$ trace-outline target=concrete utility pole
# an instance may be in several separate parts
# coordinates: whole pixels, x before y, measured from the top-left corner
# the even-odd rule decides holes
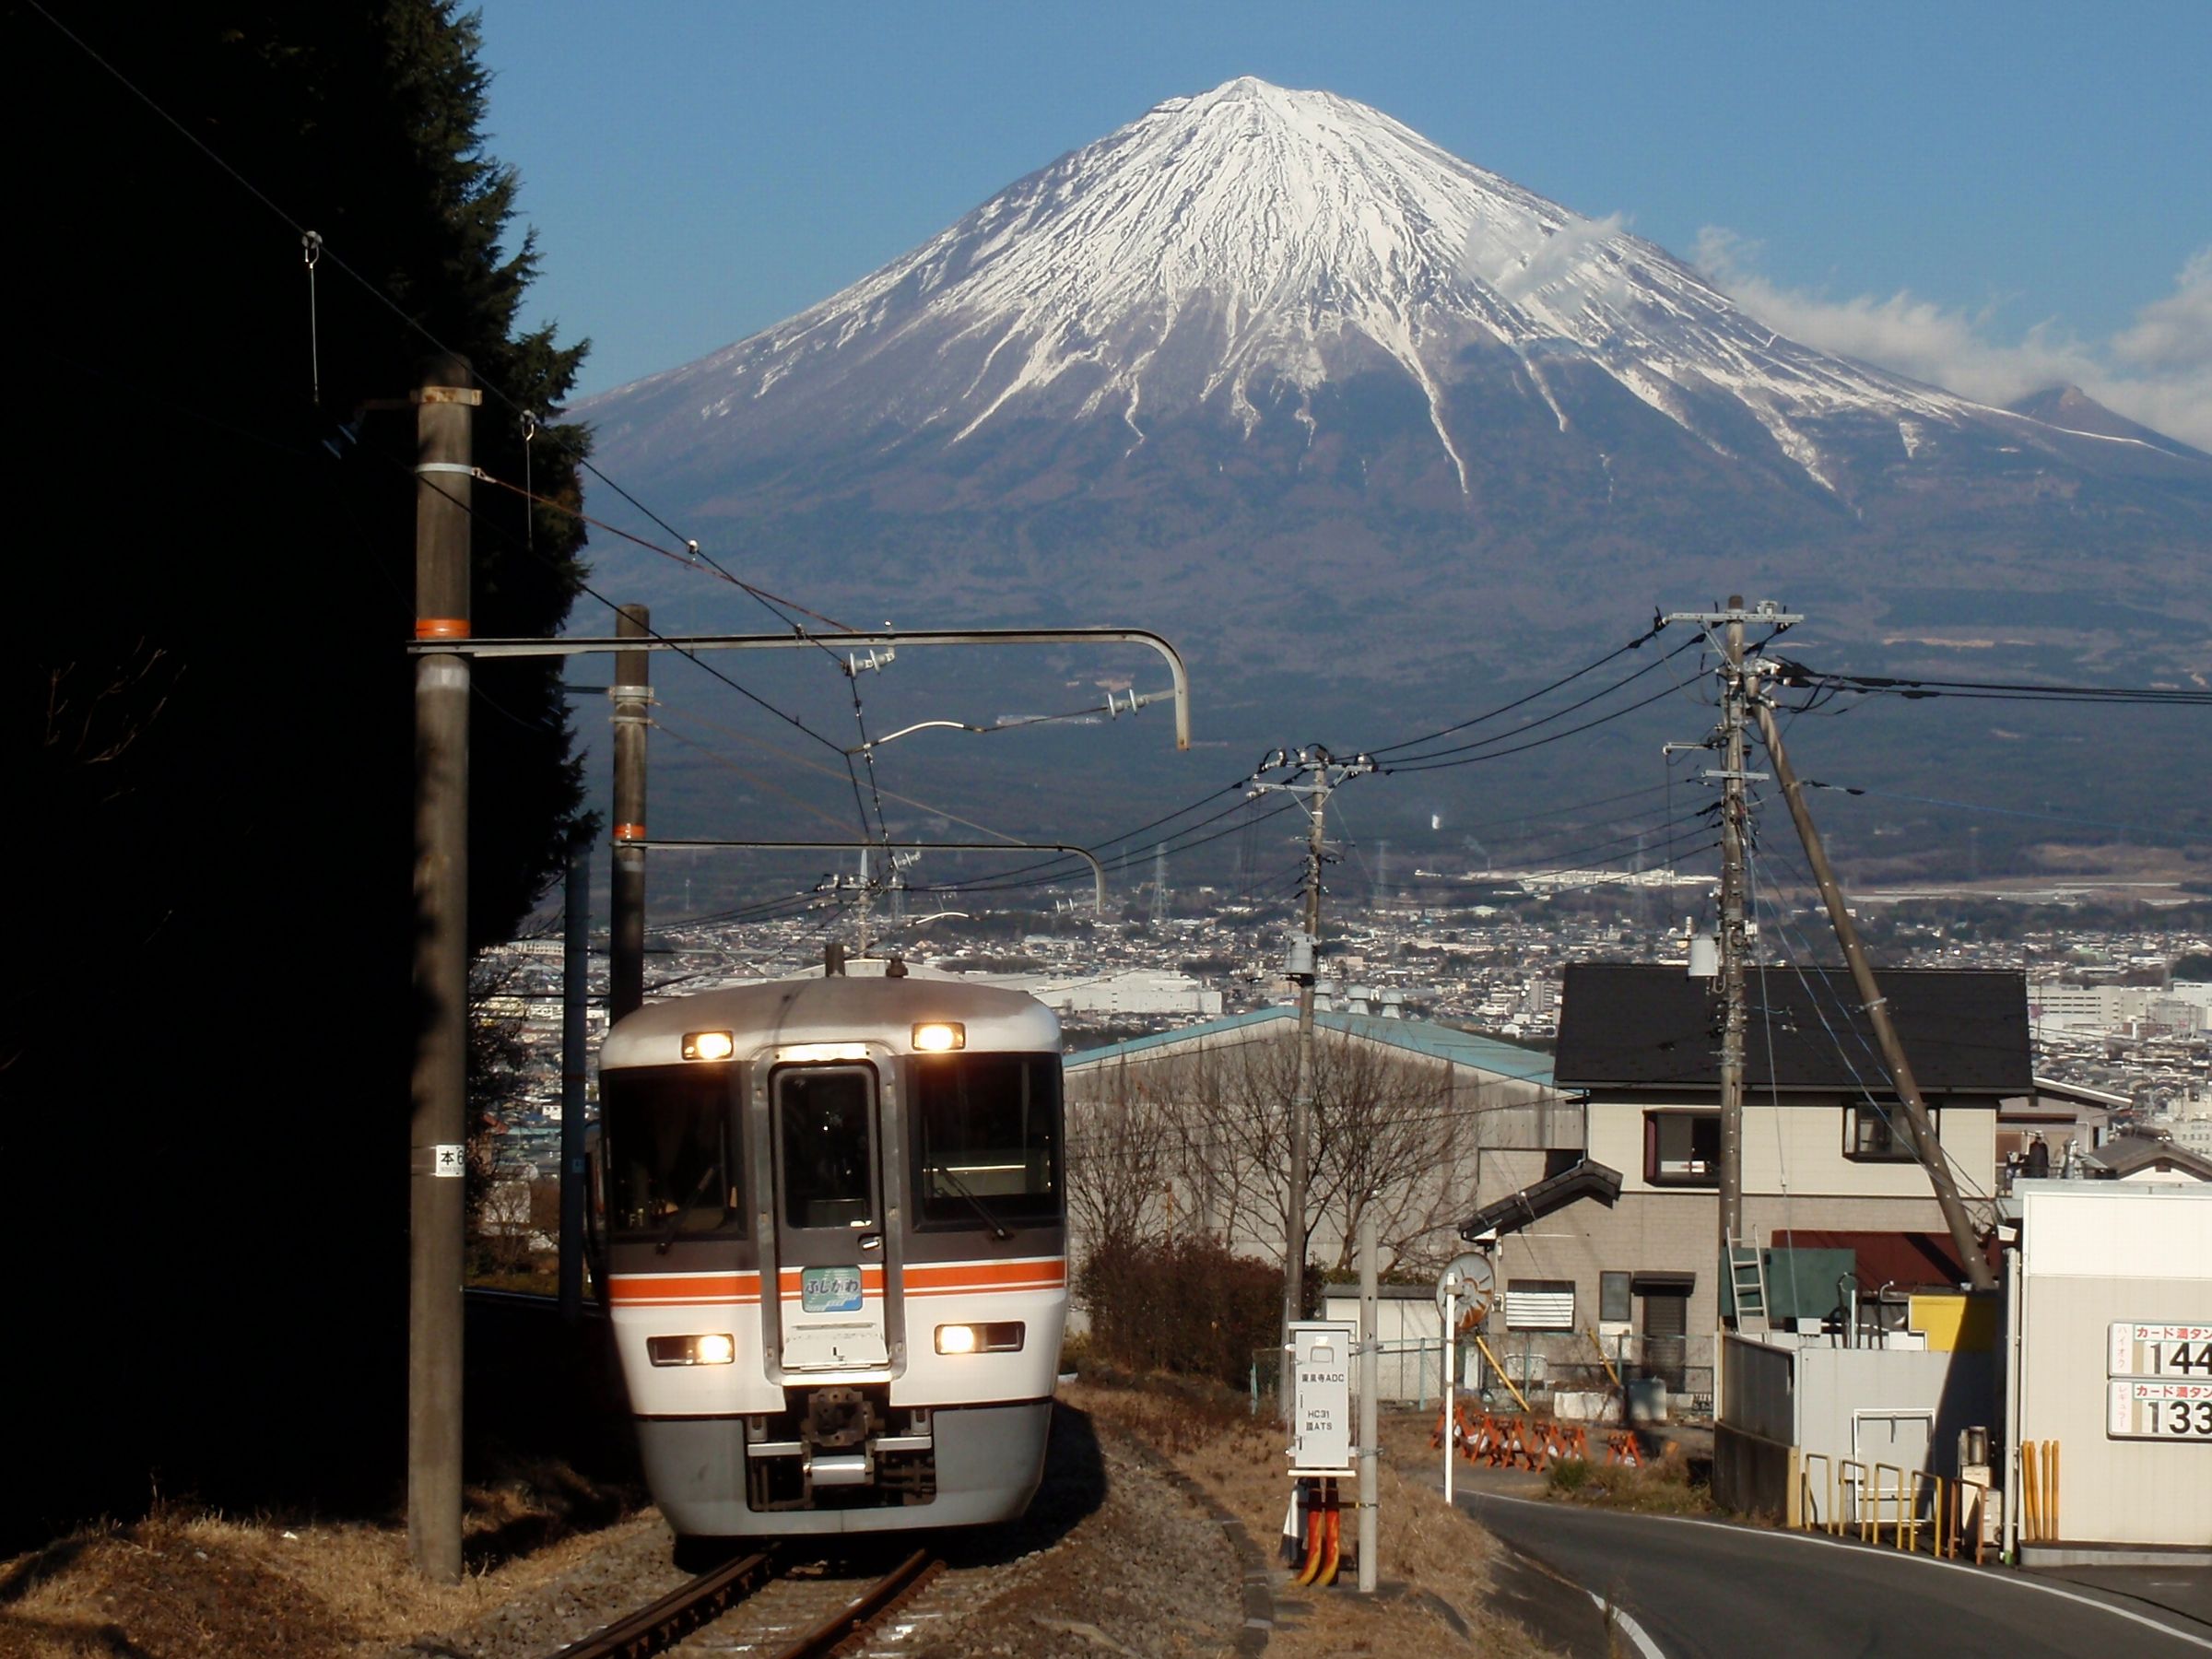
[[[590,847],[580,836],[570,851],[564,890],[563,994],[559,1206],[559,1303],[563,1319],[572,1321],[581,1313],[586,1177],[585,1131],[588,1016]]]
[[[639,843],[646,840],[646,733],[652,701],[650,653],[639,648],[616,653],[615,682],[609,688],[614,731],[613,865],[610,900],[609,1025],[642,1006],[646,853]],[[649,609],[642,605],[626,605],[618,609],[618,637],[641,641],[651,634]]]
[[[1706,630],[1724,629],[1717,641],[1722,657],[1722,722],[1713,736],[1723,749],[1724,766],[1702,774],[1722,783],[1722,875],[1717,936],[1723,994],[1716,1247],[1724,1284],[1732,1280],[1731,1248],[1746,1240],[1742,1182],[1743,1110],[1748,1020],[1745,970],[1749,952],[1746,911],[1746,858],[1749,823],[1747,784],[1767,775],[1746,771],[1747,707],[1756,689],[1756,664],[1746,664],[1743,629],[1747,621],[1764,621],[1779,627],[1802,619],[1768,602],[1747,612],[1741,595],[1731,595],[1724,610],[1700,613],[1674,613],[1665,621],[1691,621]]]
[[[480,402],[465,359],[441,355],[426,364],[412,400],[418,408],[416,638],[431,648],[418,654],[416,688],[415,944],[413,984],[420,1020],[413,1071],[410,1140],[409,1336],[407,1472],[409,1552],[417,1571],[439,1583],[458,1583],[462,1571],[463,1253],[465,1216],[467,1010],[467,839],[471,666],[467,655],[436,646],[465,647],[470,632],[471,565],[472,408]]]
[[[1923,1098],[1888,1013],[1888,1006],[1870,966],[1785,750],[1770,704],[1759,700],[1753,707],[1778,780],[1852,973],[1856,991],[1873,1029],[1903,1113],[1914,1154],[1925,1170],[1973,1289],[1993,1292],[1997,1284],[1971,1223],[1937,1138],[1927,1117]]]
[[[1252,794],[1281,791],[1298,798],[1310,818],[1303,931],[1292,940],[1285,975],[1300,984],[1297,1064],[1291,1107],[1288,1186],[1287,1196],[1283,1330],[1286,1357],[1290,1353],[1291,1324],[1301,1317],[1311,1122],[1313,1105],[1313,1030],[1323,873],[1325,857],[1324,819],[1329,794],[1349,778],[1376,770],[1373,761],[1364,754],[1339,762],[1325,748],[1310,745],[1292,753],[1278,749],[1255,771]],[[1287,769],[1300,782],[1267,782],[1264,773]],[[1288,1410],[1288,1387],[1283,1390],[1284,1408]]]

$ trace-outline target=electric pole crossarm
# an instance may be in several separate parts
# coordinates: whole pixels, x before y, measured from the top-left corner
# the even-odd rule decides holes
[[[1064,843],[890,841],[857,839],[832,841],[682,839],[645,841],[635,844],[651,851],[715,850],[720,849],[819,851],[879,848],[894,851],[1021,852],[1052,851],[1077,857],[1089,866],[1093,876],[1097,914],[1105,915],[1106,886],[1102,863],[1086,848]]]
[[[1857,996],[1872,1026],[1908,1126],[1914,1154],[1926,1171],[1953,1241],[1974,1290],[1994,1291],[1997,1286],[1970,1221],[1939,1143],[1927,1119],[1924,1100],[1889,1014],[1888,1006],[1869,964],[1788,758],[1771,708],[1762,699],[1752,705],[1781,789],[1818,886],[1831,923],[1851,970]]]
[[[795,632],[767,634],[661,635],[637,641],[597,636],[552,639],[478,639],[428,645],[409,643],[411,653],[437,648],[475,657],[570,656],[639,650],[687,652],[892,646],[1135,644],[1153,650],[1165,661],[1172,677],[1177,750],[1190,748],[1188,674],[1178,651],[1163,636],[1147,629],[1107,628],[1072,628],[1034,629],[887,629],[853,632]]]

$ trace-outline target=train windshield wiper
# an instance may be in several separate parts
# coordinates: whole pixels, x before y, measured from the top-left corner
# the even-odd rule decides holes
[[[990,1227],[995,1239],[1004,1241],[1014,1235],[1002,1222],[947,1165],[937,1165],[932,1172],[948,1183]]]
[[[656,1254],[667,1254],[680,1229],[685,1217],[706,1192],[711,1182],[716,1180],[720,1172],[718,1164],[709,1164],[686,1199],[673,1209],[665,1229],[654,1246]]]

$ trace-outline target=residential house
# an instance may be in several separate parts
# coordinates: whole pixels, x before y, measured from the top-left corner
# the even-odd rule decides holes
[[[1597,1347],[1698,1404],[1712,1396],[1712,1337],[1722,1308],[1718,1206],[1720,1002],[1717,979],[1688,977],[1679,967],[1592,963],[1566,967],[1554,1082],[1583,1100],[1581,1147],[1498,1147],[1485,1156],[1471,1236],[1491,1234],[1501,1298],[1485,1335],[1509,1376],[1565,1386],[1588,1385]],[[1817,1317],[1847,1300],[1846,1271],[1866,1298],[1957,1281],[1963,1276],[1926,1172],[1914,1159],[1871,1030],[1845,971],[1765,967],[1750,972],[1741,1163],[1746,1241],[1789,1251],[1787,1283],[1771,1288],[1777,1315]],[[1887,970],[1878,978],[1955,1182],[1971,1205],[1987,1211],[1996,1189],[1998,1113],[2031,1089],[2024,977],[2017,971]],[[1562,1193],[1574,1155],[1594,1179],[1556,1208],[1521,1199]]]

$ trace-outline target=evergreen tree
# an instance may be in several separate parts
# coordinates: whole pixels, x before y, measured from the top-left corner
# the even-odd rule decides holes
[[[218,1499],[389,1494],[403,1419],[411,846],[414,416],[404,401],[434,342],[468,357],[487,391],[474,441],[486,472],[573,507],[586,434],[557,418],[584,348],[520,323],[537,253],[514,225],[516,176],[487,152],[477,28],[447,0],[301,6],[213,0],[146,7],[9,5],[21,403],[15,571],[24,646],[0,670],[0,742],[21,894],[0,974],[0,1165],[11,1172],[0,1242],[28,1275],[20,1318],[53,1362],[29,1369],[53,1465],[34,1455],[0,1497],[0,1534],[145,1499],[147,1476]],[[555,877],[577,826],[581,784],[557,662],[480,667],[472,751],[471,938],[504,938]],[[486,483],[475,486],[474,619],[479,635],[557,632],[579,590],[580,522]],[[90,1345],[120,1363],[61,1364]],[[311,277],[300,231],[324,238]]]

